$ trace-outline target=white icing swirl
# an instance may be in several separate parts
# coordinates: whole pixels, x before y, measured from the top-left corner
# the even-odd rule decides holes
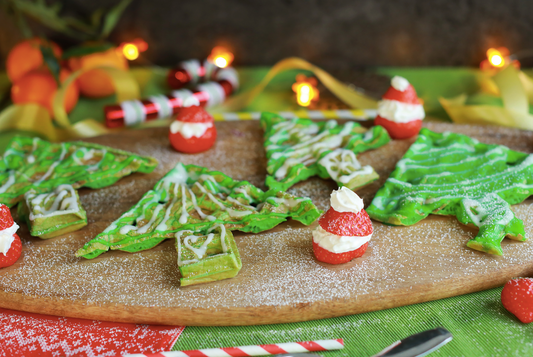
[[[383,118],[396,122],[401,123],[409,122],[415,120],[422,120],[425,116],[424,107],[420,104],[412,104],[404,103],[394,100],[384,99],[378,102],[378,107],[377,114]]]
[[[212,122],[204,123],[190,123],[177,120],[170,125],[170,130],[172,134],[180,133],[185,139],[189,139],[194,136],[195,137],[200,137],[205,134],[208,128],[214,127]]]
[[[361,211],[364,207],[363,201],[355,192],[344,186],[338,190],[333,191],[330,196],[331,206],[335,211],[340,212],[348,212],[357,213]]]
[[[402,92],[406,90],[409,86],[409,81],[406,79],[400,76],[394,76],[391,81],[391,84],[393,88],[397,90]]]
[[[330,233],[325,230],[319,225],[312,233],[313,235],[313,241],[323,248],[333,253],[338,254],[346,252],[355,250],[359,248],[370,240],[373,234],[366,236],[340,236]]]
[[[2,253],[6,255],[10,248],[15,238],[14,239],[14,234],[15,234],[19,227],[15,222],[14,222],[12,226],[3,230],[0,230],[0,253]]]

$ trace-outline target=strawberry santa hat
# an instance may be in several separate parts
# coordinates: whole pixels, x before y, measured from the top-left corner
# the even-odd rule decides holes
[[[17,261],[21,254],[22,246],[21,241],[16,232],[19,227],[14,221],[11,215],[10,209],[5,204],[0,204],[0,268],[6,267],[12,265]]]
[[[377,116],[375,120],[375,125],[382,125],[393,139],[405,139],[417,135],[422,125],[422,121],[425,117],[425,113],[422,105],[413,86],[404,77],[396,76],[391,79],[391,85],[378,104]]]
[[[200,106],[198,100],[194,97],[190,97],[197,102],[192,102],[188,103],[186,98],[184,105],[177,114],[176,119],[170,126],[169,137],[170,142],[174,149],[180,152],[189,153],[197,153],[205,151],[212,147],[216,141],[217,133],[213,117]]]
[[[316,259],[326,263],[335,264],[345,263],[364,254],[367,248],[373,232],[372,222],[364,209],[363,201],[356,193],[345,187],[343,187],[331,193],[331,206],[327,212],[320,218],[319,225],[313,232],[313,249]]]

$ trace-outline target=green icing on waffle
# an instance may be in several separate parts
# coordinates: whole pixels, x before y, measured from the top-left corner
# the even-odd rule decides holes
[[[346,186],[353,190],[368,184],[378,178],[377,174],[370,166],[362,167],[354,156],[359,153],[382,146],[390,141],[387,131],[380,126],[375,126],[368,130],[353,122],[348,122],[342,125],[333,120],[327,121],[315,122],[309,119],[296,119],[288,120],[271,113],[263,113],[260,122],[264,130],[265,146],[268,161],[266,185],[270,188],[285,191],[293,185],[312,176],[318,175],[323,178],[333,178],[339,186]]]
[[[236,181],[220,172],[193,165],[184,165],[179,163],[156,184],[153,190],[148,191],[139,202],[110,225],[107,229],[82,247],[75,255],[91,259],[110,249],[134,252],[152,248],[167,238],[173,238],[178,231],[189,230],[196,233],[205,234],[215,226],[222,224],[229,230],[237,230],[256,233],[270,229],[289,218],[294,219],[308,225],[317,219],[321,213],[309,198],[299,198],[283,192],[271,190],[264,192],[246,181]]]
[[[68,184],[76,188],[82,187],[99,188],[105,187],[113,184],[121,178],[134,172],[151,173],[157,165],[157,159],[141,156],[128,152],[96,144],[82,142],[52,143],[37,138],[15,137],[8,146],[0,162],[0,202],[10,207],[22,200],[25,193],[32,189],[36,194],[52,192],[55,188],[63,184]]]
[[[18,205],[18,213],[21,218],[26,221],[30,229],[30,234],[45,239],[54,237],[63,234],[77,230],[87,225],[87,220],[86,213],[81,205],[77,191],[70,185],[59,185],[53,192],[45,194],[37,194],[32,189],[24,195],[25,199]]]
[[[461,223],[479,226],[479,234],[467,243],[467,247],[497,255],[502,255],[501,242],[505,237],[521,241],[527,240],[522,221],[515,216],[509,205],[520,203],[533,193],[533,155],[514,151],[504,146],[483,144],[468,136],[447,132],[440,134],[426,129],[422,129],[417,140],[398,163],[391,175],[377,193],[367,211],[371,218],[393,225],[413,225],[431,214],[448,215],[455,215]]]
[[[205,235],[197,235],[190,231],[180,231],[175,234],[176,238],[176,246],[178,257],[178,264],[182,277],[180,280],[182,286],[211,282],[234,277],[238,273],[242,266],[239,253],[237,248],[231,231],[225,229],[224,225],[221,224],[213,228],[219,233],[212,232]]]

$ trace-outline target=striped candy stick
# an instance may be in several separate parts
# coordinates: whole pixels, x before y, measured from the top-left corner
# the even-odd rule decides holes
[[[123,357],[213,357],[237,357],[260,356],[288,353],[299,353],[319,351],[336,350],[344,348],[344,344],[343,339],[336,339],[332,340],[320,340],[262,345],[257,345],[234,347],[194,350],[162,352],[151,354],[140,354],[126,355]]]

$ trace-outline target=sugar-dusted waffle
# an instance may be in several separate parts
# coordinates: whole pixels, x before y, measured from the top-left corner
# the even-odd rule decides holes
[[[455,215],[461,223],[479,227],[479,234],[467,243],[467,247],[497,255],[502,255],[501,242],[505,237],[521,241],[527,240],[522,221],[515,216],[509,205],[520,203],[533,193],[533,154],[521,153],[500,145],[485,144],[467,136],[450,132],[436,133],[423,128],[418,138],[399,162],[391,175],[377,193],[367,211],[371,218],[393,225],[413,225],[431,214],[448,215]]]
[[[55,237],[59,235],[77,230],[87,225],[87,220],[86,213],[81,204],[79,198],[77,191],[70,185],[60,185],[53,191],[49,193],[37,194],[32,190],[28,191],[24,196],[25,199],[18,205],[18,215],[26,221],[30,229],[30,234],[45,239]]]
[[[334,120],[318,122],[307,119],[296,119],[288,120],[271,113],[263,113],[261,117],[261,125],[265,132],[264,136],[266,153],[268,161],[266,185],[271,188],[284,191],[296,183],[304,180],[312,176],[318,175],[323,178],[332,178],[341,186],[346,186],[353,190],[363,186],[373,181],[378,177],[374,170],[368,166],[362,168],[355,157],[356,154],[385,145],[390,139],[386,131],[381,126],[375,126],[368,130],[353,122],[339,124]]]
[[[128,152],[96,144],[81,142],[51,143],[37,138],[15,137],[8,146],[0,162],[0,202],[10,207],[22,200],[25,193],[32,189],[38,194],[51,192],[57,187],[63,184],[71,185],[75,188],[83,187],[96,188],[102,188],[113,184],[121,178],[134,172],[150,173],[157,165],[157,159],[141,156]]]
[[[182,276],[180,280],[182,286],[211,282],[234,277],[238,273],[242,266],[239,253],[232,234],[230,230],[227,230],[222,223],[212,228],[212,232],[201,235],[196,234],[191,231],[180,231],[175,234],[179,269]]]
[[[138,203],[116,220],[106,229],[77,251],[76,255],[91,259],[110,249],[134,252],[152,248],[167,238],[174,238],[176,232],[184,230],[204,234],[217,225],[224,224],[227,230],[237,230],[256,233],[270,229],[289,218],[296,220],[308,225],[318,218],[320,212],[309,198],[300,198],[281,191],[271,190],[264,192],[246,181],[237,181],[218,171],[211,171],[203,167],[179,163],[156,184],[153,190],[148,191]]]

